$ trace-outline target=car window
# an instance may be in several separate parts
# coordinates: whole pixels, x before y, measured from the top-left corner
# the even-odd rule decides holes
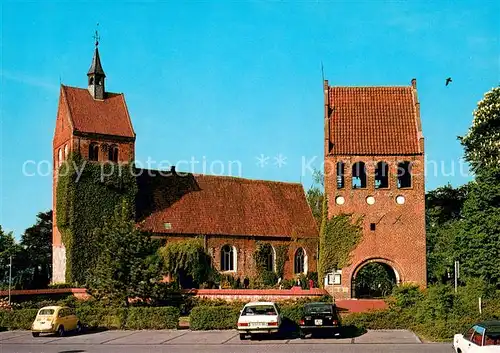
[[[475,332],[474,329],[474,327],[472,327],[464,334],[464,338],[467,340],[471,341],[473,333]]]
[[[314,314],[319,313],[332,314],[332,305],[328,304],[313,304],[311,305],[306,305],[304,310],[306,314]]]
[[[64,317],[66,316],[65,309],[60,309],[58,313],[58,317]]]
[[[54,314],[54,309],[41,309],[38,314],[38,315],[51,316]]]
[[[254,305],[250,306],[246,306],[243,310],[241,316],[262,315],[277,315],[275,308],[273,305]]]
[[[475,326],[474,328],[474,332],[471,341],[475,344],[479,346],[483,345],[482,344],[482,340],[484,331],[484,328],[479,326]]]
[[[500,346],[500,331],[498,332],[490,332],[487,330],[485,335],[484,344],[486,346],[491,346],[495,345],[496,346]]]

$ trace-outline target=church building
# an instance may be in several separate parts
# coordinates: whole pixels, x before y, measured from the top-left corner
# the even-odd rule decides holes
[[[276,247],[286,244],[287,252],[283,273],[285,278],[293,278],[298,275],[316,271],[316,263],[318,248],[318,231],[315,220],[307,203],[303,186],[298,183],[245,179],[236,177],[188,174],[173,169],[169,175],[155,171],[140,174],[137,178],[136,214],[138,227],[168,242],[194,237],[202,237],[207,252],[212,256],[212,265],[222,273],[242,278],[255,276],[256,268],[253,255],[259,242],[264,242],[271,245],[272,250],[267,263],[268,270],[276,270]],[[57,225],[57,196],[58,169],[72,151],[91,163],[129,163],[134,161],[136,136],[123,94],[107,92],[105,84],[106,80],[97,44],[87,77],[87,88],[80,88],[61,85],[53,144],[53,282],[66,282],[66,249]]]

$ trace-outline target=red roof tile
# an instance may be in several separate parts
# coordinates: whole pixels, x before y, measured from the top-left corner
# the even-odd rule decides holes
[[[186,176],[161,176],[155,171],[144,171],[138,178],[139,192],[137,207],[139,225],[143,229],[158,233],[185,234],[208,234],[246,236],[282,236],[316,237],[318,233],[315,221],[306,200],[303,188],[300,184],[246,179],[231,177],[187,174]],[[165,228],[165,223],[170,223],[170,229]]]
[[[62,85],[62,93],[65,101],[69,108],[69,114],[74,130],[87,133],[93,133],[126,137],[135,137],[135,135],[129,115],[123,94],[112,93],[106,92],[106,98],[103,100],[94,100],[87,89],[66,86]]]
[[[413,88],[409,87],[329,87],[329,105],[331,112],[329,119],[330,131],[330,141],[333,145],[330,153],[336,155],[389,155],[418,154],[422,153],[419,142],[418,115]]]

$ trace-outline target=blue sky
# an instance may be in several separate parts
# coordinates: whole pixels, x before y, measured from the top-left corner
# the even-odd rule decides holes
[[[125,2],[64,2],[41,3],[33,2],[1,2],[1,62],[0,225],[18,236],[33,223],[37,212],[50,209],[52,200],[51,150],[60,83],[84,88],[93,50],[93,32],[98,21],[101,35],[100,51],[109,91],[124,92],[137,135],[136,158],[140,161],[152,160],[174,162],[193,159],[207,163],[207,172],[228,174],[229,161],[240,161],[242,177],[302,182],[307,189],[312,181],[311,174],[302,175],[302,161],[316,157],[314,165],[321,168],[323,148],[323,104],[321,66],[323,61],[325,77],[334,85],[409,85],[412,77],[417,78],[428,161],[443,163],[445,169],[427,176],[428,190],[449,182],[456,186],[470,179],[450,169],[462,157],[462,148],[455,137],[465,133],[472,120],[472,111],[485,92],[500,82],[500,3],[494,1],[474,2],[457,1],[423,2],[261,2]],[[23,175],[23,164],[29,160],[36,161],[41,168],[37,176]],[[258,166],[256,156],[270,157],[264,167]],[[287,159],[280,167],[275,160],[280,154]],[[454,82],[445,88],[444,81],[450,75]],[[200,162],[194,171],[203,172]]]

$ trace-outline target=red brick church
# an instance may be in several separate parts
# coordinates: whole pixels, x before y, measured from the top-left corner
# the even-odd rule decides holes
[[[302,184],[283,182],[245,179],[233,177],[189,174],[181,176],[174,171],[168,176],[157,171],[148,171],[137,176],[138,192],[136,209],[138,227],[170,241],[192,237],[202,237],[207,251],[211,254],[213,264],[220,272],[239,276],[255,276],[254,253],[258,241],[269,243],[273,248],[268,265],[271,270],[276,267],[276,254],[274,248],[280,244],[288,244],[288,260],[285,264],[284,271],[285,278],[292,278],[296,275],[316,271],[316,262],[318,247],[318,230],[305,196]],[[107,92],[105,88],[106,77],[100,60],[99,51],[96,47],[90,69],[87,74],[87,89],[61,85],[53,147],[54,178],[53,183],[53,282],[65,282],[66,254],[60,232],[57,227],[56,190],[58,168],[71,152],[77,152],[85,159],[94,163],[128,163],[135,159],[135,145],[136,137],[123,94]]]
[[[425,286],[426,278],[423,156],[423,143],[415,81],[410,87],[330,87],[325,80],[325,192],[328,197],[330,217],[341,212],[365,215],[363,240],[354,253],[350,267],[328,274],[327,287],[339,297],[351,297],[352,282],[360,268],[372,261],[384,263],[393,269],[398,282],[415,282]],[[154,171],[137,177],[138,193],[136,206],[137,226],[169,241],[201,236],[216,270],[239,277],[255,275],[254,253],[259,240],[275,246],[288,244],[288,258],[284,270],[285,278],[292,278],[300,273],[317,272],[318,230],[301,184],[220,176],[190,174],[182,177],[173,170],[170,176]],[[53,282],[65,282],[66,252],[57,226],[56,191],[58,168],[72,151],[93,163],[129,163],[135,159],[136,136],[123,94],[105,91],[105,76],[97,46],[87,76],[87,88],[80,88],[61,85],[53,145],[54,178],[53,183]],[[274,251],[269,260],[269,269],[275,268],[276,256]],[[398,173],[401,167],[407,173]]]

